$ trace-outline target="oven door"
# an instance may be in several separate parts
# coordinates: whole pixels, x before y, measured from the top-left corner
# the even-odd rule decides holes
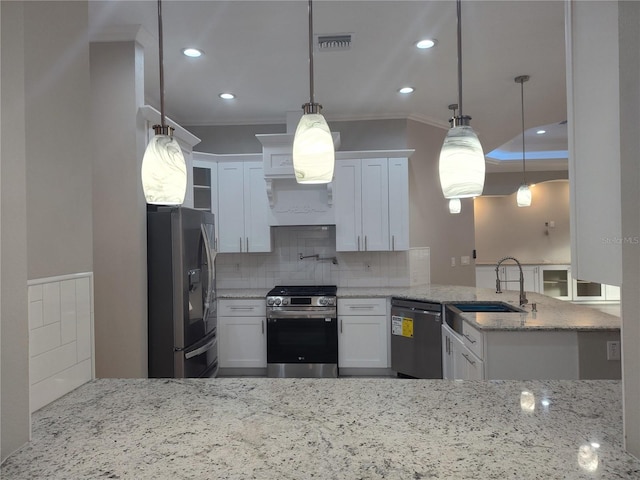
[[[267,363],[288,364],[298,363],[303,364],[319,363],[324,364],[337,364],[338,356],[338,336],[337,319],[334,314],[328,314],[333,316],[320,316],[316,313],[312,315],[301,310],[301,312],[278,312],[278,318],[267,318]]]

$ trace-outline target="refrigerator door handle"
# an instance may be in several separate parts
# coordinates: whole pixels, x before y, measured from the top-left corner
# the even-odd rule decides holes
[[[187,360],[191,358],[195,357],[204,353],[213,347],[217,341],[217,336],[211,340],[211,341],[204,345],[192,351],[185,354],[185,359]]]
[[[203,223],[201,226],[201,231],[203,238],[207,260],[208,265],[207,274],[207,290],[205,298],[203,315],[203,319],[205,323],[209,313],[210,308],[210,304],[212,300],[211,293],[213,289],[214,276],[214,265],[213,260],[211,254],[211,245],[207,230]]]

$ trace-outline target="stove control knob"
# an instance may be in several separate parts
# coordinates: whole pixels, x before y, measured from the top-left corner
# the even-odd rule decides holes
[[[267,305],[271,306],[274,305],[274,299],[272,298],[268,298],[267,301]]]
[[[285,298],[282,301],[282,305],[288,305],[289,303],[289,299]]]
[[[328,305],[332,306],[335,305],[335,298],[329,298],[328,301]]]
[[[323,297],[319,299],[319,304],[323,306],[327,305],[327,299]]]
[[[280,298],[276,298],[275,301],[275,305],[277,305],[277,306],[281,304],[281,300]]]

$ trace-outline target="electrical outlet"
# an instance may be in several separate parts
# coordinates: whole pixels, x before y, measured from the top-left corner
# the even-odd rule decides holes
[[[469,265],[470,263],[470,257],[468,256],[461,256],[461,262],[460,260],[461,265]]]
[[[456,257],[451,257],[451,267],[455,267],[456,265]]]
[[[620,347],[620,342],[618,341],[607,341],[607,360],[615,361],[616,360],[620,360],[621,358]]]

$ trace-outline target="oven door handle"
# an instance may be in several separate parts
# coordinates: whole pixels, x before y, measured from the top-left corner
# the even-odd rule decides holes
[[[267,312],[267,318],[272,319],[296,319],[294,318],[307,319],[336,318],[336,311],[327,311],[321,312],[317,311],[297,310],[286,310],[288,311]]]

